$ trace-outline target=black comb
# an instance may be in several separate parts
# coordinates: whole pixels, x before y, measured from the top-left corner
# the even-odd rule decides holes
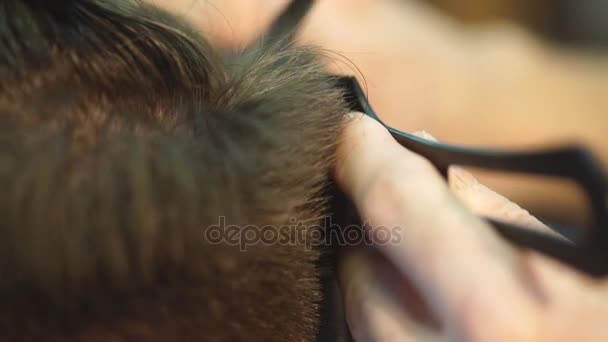
[[[579,146],[571,146],[541,151],[517,152],[467,148],[430,141],[398,130],[383,123],[370,105],[359,83],[354,77],[343,76],[338,79],[338,84],[345,92],[346,99],[351,110],[362,112],[383,124],[400,144],[408,149],[425,157],[446,177],[449,165],[470,166],[487,169],[559,177],[575,181],[583,190],[591,206],[593,217],[585,239],[575,243],[515,225],[485,218],[501,235],[518,246],[537,250],[592,275],[599,276],[608,274],[608,192],[607,179],[598,162],[586,148]],[[266,42],[292,38],[302,20],[315,1],[309,0],[294,0],[276,20],[266,35]],[[349,213],[353,210],[352,203],[343,203],[333,206]],[[345,196],[337,196],[341,202],[348,202]],[[346,221],[356,219],[352,217]]]
[[[449,165],[472,166],[487,169],[551,176],[573,180],[583,189],[591,206],[593,214],[592,221],[585,239],[575,244],[566,240],[504,222],[487,219],[501,235],[520,247],[535,249],[592,275],[598,276],[608,274],[608,244],[607,183],[605,175],[596,160],[587,149],[579,146],[568,146],[544,151],[514,152],[485,149],[472,149],[431,141],[406,133],[384,124],[371,107],[358,81],[353,77],[340,77],[339,84],[345,91],[347,101],[351,110],[364,113],[383,124],[400,144],[408,149],[425,157],[446,177]]]

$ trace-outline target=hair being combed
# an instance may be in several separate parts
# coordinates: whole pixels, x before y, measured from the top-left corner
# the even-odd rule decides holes
[[[303,244],[250,245],[246,252],[226,243],[213,244],[205,239],[205,229],[225,217],[226,224],[272,226],[280,230],[295,219],[312,228],[325,216],[326,200],[322,192],[327,185],[345,107],[334,80],[319,63],[319,51],[309,47],[293,47],[283,43],[265,51],[249,51],[250,55],[229,65],[196,32],[164,12],[135,1],[74,0],[70,1],[4,0],[0,6],[0,226],[0,340],[98,341],[245,340],[252,336],[263,341],[311,341],[318,325],[317,303],[321,300],[315,263],[321,251],[307,251]]]

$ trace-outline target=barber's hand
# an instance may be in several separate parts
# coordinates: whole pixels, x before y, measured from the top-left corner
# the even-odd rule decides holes
[[[401,147],[379,123],[357,114],[344,131],[339,152],[336,173],[339,183],[356,204],[369,229],[390,228],[397,238],[386,244],[347,249],[341,258],[340,275],[348,323],[356,341],[608,341],[608,282],[589,278],[534,252],[518,250],[503,240],[483,221],[470,210],[528,226],[532,229],[548,229],[524,210],[476,182],[472,177],[462,170],[452,170],[452,191],[427,160]]]

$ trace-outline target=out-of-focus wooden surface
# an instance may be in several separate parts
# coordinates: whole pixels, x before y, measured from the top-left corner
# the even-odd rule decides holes
[[[467,23],[484,23],[499,20],[506,20],[514,22],[542,36],[546,39],[579,47],[597,49],[608,49],[608,0],[602,0],[466,0],[423,0],[436,6],[453,17]]]
[[[550,6],[552,1],[544,0],[429,0],[427,1],[436,5],[452,15],[467,22],[482,22],[490,20],[503,19],[514,20],[540,30],[547,30],[550,24],[549,23],[555,9]]]

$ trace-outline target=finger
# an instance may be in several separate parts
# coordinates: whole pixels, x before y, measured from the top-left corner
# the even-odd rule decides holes
[[[551,229],[527,211],[515,203],[505,197],[482,184],[470,173],[459,167],[450,167],[448,174],[449,184],[451,189],[462,202],[473,212],[477,215],[511,223],[536,231],[565,239],[562,235]]]
[[[380,124],[364,116],[359,116],[346,127],[338,155],[336,174],[337,180],[354,201],[363,217],[369,221],[371,229],[386,227],[401,235],[398,243],[391,243],[379,247],[402,273],[409,275],[441,319],[447,319],[470,309],[471,305],[482,306],[475,309],[487,315],[499,315],[513,316],[513,308],[519,305],[529,305],[529,298],[525,294],[526,290],[519,281],[519,266],[516,252],[504,242],[482,221],[467,211],[454,197],[441,177],[426,160],[400,146]],[[498,304],[498,300],[510,302],[508,310]]]
[[[604,317],[608,317],[608,283],[604,280],[593,279],[538,253],[532,252],[526,252],[523,258],[524,264],[529,274],[530,282],[535,288],[543,300],[543,305],[546,331],[553,333],[547,336],[547,340],[561,340],[565,341],[577,339],[583,341],[608,341],[608,331],[605,327]]]
[[[540,232],[563,238],[563,236],[551,229],[527,211],[505,197],[482,184],[470,173],[460,167],[453,166],[448,169],[448,183],[451,189],[455,194],[471,211],[477,215],[511,223]],[[427,132],[423,131],[413,132],[414,135],[428,140],[437,142],[437,139]]]
[[[398,274],[390,269],[387,264],[377,257],[377,253],[369,248],[351,248],[341,255],[339,267],[339,278],[345,305],[346,319],[353,337],[358,341],[421,341],[438,340],[430,337],[438,335],[414,316],[416,311],[420,311],[421,301],[416,301],[414,292],[405,286],[395,286],[402,283]]]

